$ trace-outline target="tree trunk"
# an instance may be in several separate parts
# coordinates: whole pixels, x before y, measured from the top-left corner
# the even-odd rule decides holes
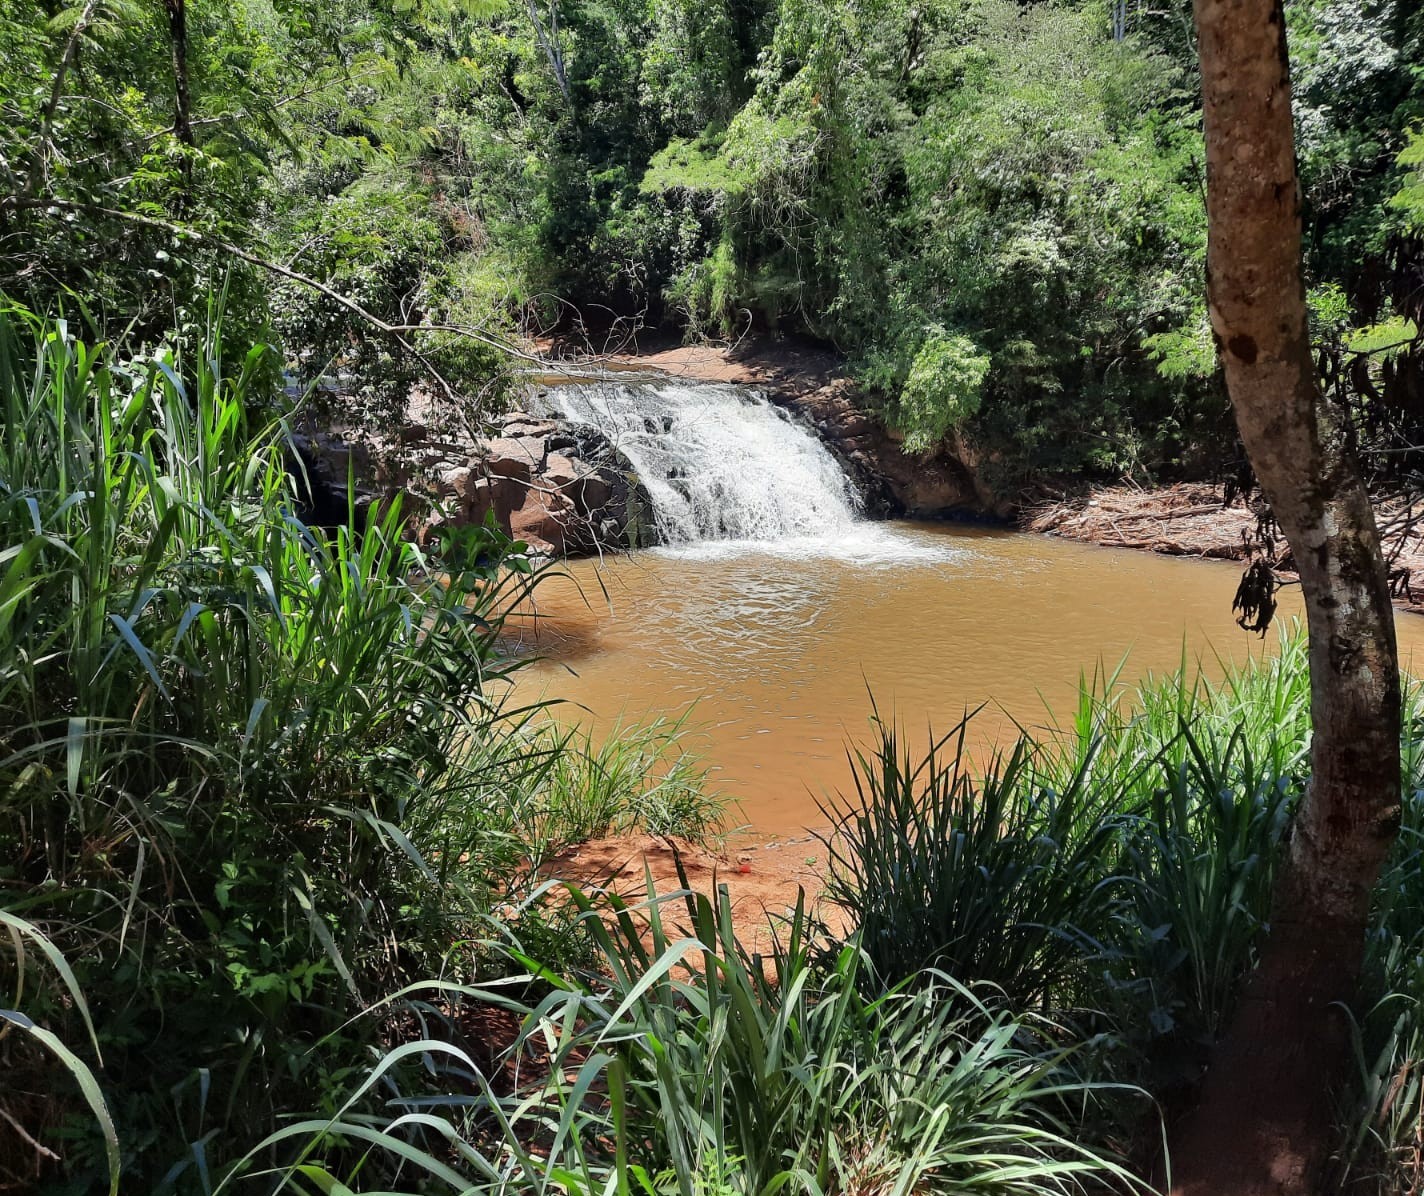
[[[188,147],[193,147],[195,143],[191,120],[191,104],[189,76],[187,58],[186,0],[165,0],[168,18],[175,94],[174,115],[174,131],[179,140]]]
[[[1204,99],[1209,234],[1208,295],[1212,322],[1243,444],[1299,567],[1308,620],[1312,720],[1311,775],[1276,886],[1269,932],[1239,1010],[1213,1057],[1197,1112],[1182,1126],[1173,1151],[1173,1191],[1188,1196],[1254,1196],[1313,1193],[1332,1142],[1331,1088],[1348,1066],[1348,1029],[1337,1005],[1356,997],[1372,888],[1398,828],[1400,693],[1392,609],[1373,511],[1356,462],[1346,415],[1328,405],[1316,381],[1308,338],[1286,36],[1282,0],[1195,0]]]

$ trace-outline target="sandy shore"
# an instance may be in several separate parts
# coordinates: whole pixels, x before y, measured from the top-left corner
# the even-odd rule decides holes
[[[734,926],[744,947],[754,951],[768,952],[781,925],[803,899],[810,911],[837,934],[847,930],[845,914],[823,897],[829,862],[825,844],[810,834],[767,841],[746,840],[719,852],[674,839],[644,834],[597,839],[569,848],[540,869],[547,877],[568,881],[584,889],[605,889],[632,903],[643,903],[651,893],[664,897],[682,889],[679,861],[689,889],[712,896],[724,887],[732,906]],[[673,899],[659,904],[663,921],[686,932],[687,915],[681,903]]]

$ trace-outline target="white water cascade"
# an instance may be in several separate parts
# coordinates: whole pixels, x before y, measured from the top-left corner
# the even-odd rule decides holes
[[[635,467],[652,500],[660,539],[671,547],[712,542],[784,542],[847,535],[858,525],[859,498],[839,466],[816,436],[754,390],[734,385],[639,379],[572,382],[550,388],[542,401],[551,415],[600,428]]]

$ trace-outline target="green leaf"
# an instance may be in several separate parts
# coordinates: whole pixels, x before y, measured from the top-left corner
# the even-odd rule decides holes
[[[56,1056],[77,1082],[86,1101],[99,1124],[104,1137],[109,1176],[109,1196],[118,1196],[121,1159],[117,1131],[95,1076],[88,1066],[55,1035],[18,1011],[0,1009],[0,1020],[14,1026],[34,1039]]]
[[[1387,358],[1405,351],[1419,339],[1419,330],[1415,322],[1400,316],[1396,316],[1382,322],[1353,330],[1345,335],[1345,347],[1348,352],[1359,355],[1380,355]]]

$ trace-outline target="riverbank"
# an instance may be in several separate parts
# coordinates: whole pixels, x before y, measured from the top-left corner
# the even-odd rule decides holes
[[[1148,489],[1125,485],[1095,487],[1083,493],[1028,508],[1020,515],[1020,526],[1026,531],[1109,547],[1133,549],[1174,556],[1237,561],[1246,560],[1256,539],[1258,513],[1254,506],[1241,502],[1225,504],[1221,486],[1203,483],[1184,483]],[[1395,603],[1402,608],[1424,614],[1424,536],[1415,521],[1418,509],[1402,499],[1391,499],[1376,507]],[[1270,557],[1272,567],[1283,580],[1293,581],[1296,576],[1288,545],[1281,540]]]
[[[720,888],[727,891],[739,940],[751,951],[770,953],[779,927],[796,912],[799,903],[838,935],[850,931],[845,912],[823,900],[829,866],[827,846],[819,837],[809,833],[765,839],[746,837],[719,848],[660,835],[638,834],[601,838],[578,844],[557,855],[540,869],[542,875],[584,888],[611,892],[635,906],[647,900],[650,893],[665,899],[685,888],[715,898]],[[675,925],[686,923],[684,907],[676,899],[664,901],[660,908],[664,920]]]

